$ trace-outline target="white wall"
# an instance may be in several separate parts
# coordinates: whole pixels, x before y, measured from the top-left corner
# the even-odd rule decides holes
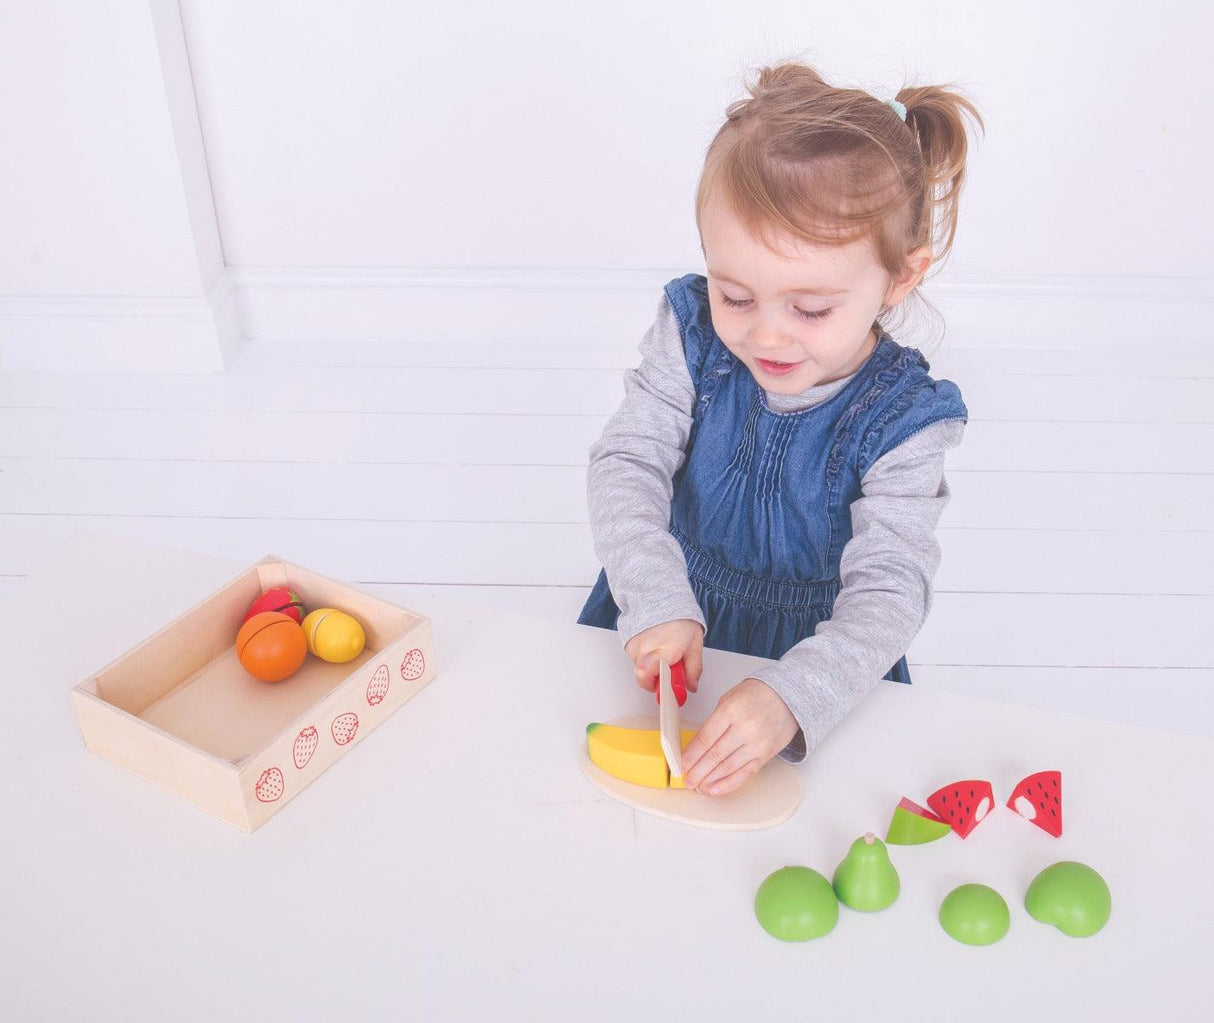
[[[901,81],[958,82],[987,117],[988,137],[977,145],[954,258],[934,292],[956,344],[1051,345],[1192,341],[1190,324],[1211,290],[1210,217],[1201,184],[1212,176],[1206,96],[1192,86],[1192,69],[1205,61],[1212,18],[1194,3],[831,3],[779,0],[723,4],[680,2],[402,4],[364,1],[338,5],[190,0],[185,6],[205,131],[229,254],[246,292],[246,325],[252,335],[477,340],[505,330],[509,338],[563,341],[579,318],[578,337],[595,343],[636,337],[651,314],[655,289],[670,276],[701,267],[691,199],[703,151],[752,65],[794,54],[821,65],[836,81],[890,93]],[[588,271],[574,278],[503,276],[487,268]],[[437,289],[408,269],[459,268]]]
[[[91,3],[86,0],[0,0],[0,305],[0,365],[4,368],[219,369],[238,344],[236,309],[218,234],[176,1]]]
[[[724,4],[614,0],[610,3],[484,2],[433,5],[367,0],[340,3],[183,0],[180,6],[224,256],[241,291],[245,331],[253,337],[421,340],[567,340],[571,315],[582,314],[578,337],[594,342],[635,338],[652,310],[657,286],[671,275],[701,268],[691,198],[704,148],[752,66],[791,55],[817,64],[836,82],[889,93],[902,82],[958,82],[977,103],[989,125],[975,149],[954,258],[930,294],[948,316],[951,341],[963,345],[1208,344],[1192,323],[1214,293],[1209,204],[1201,188],[1214,174],[1206,92],[1195,79],[1214,27],[1209,10],[1195,3],[817,3],[793,0]],[[187,210],[202,192],[173,169],[186,115],[164,104],[174,76],[151,24],[171,3],[7,2],[1,25],[5,135],[14,139],[0,202],[11,243],[0,252],[0,358],[22,351],[12,315],[43,297],[186,295],[198,218]]]
[[[1214,265],[1199,218],[1176,215],[1180,197],[1199,198],[1212,172],[1207,95],[1192,86],[1193,68],[1205,61],[1214,21],[1194,4],[816,2],[776,0],[723,4],[613,0],[608,3],[523,2],[426,5],[363,0],[340,4],[246,3],[235,0],[187,0],[185,12],[207,142],[230,260],[240,266],[573,267],[634,268],[694,264],[699,254],[690,205],[700,159],[748,65],[794,53],[826,66],[841,83],[890,88],[902,79],[961,82],[989,120],[989,137],[974,153],[972,188],[956,252],[957,269],[982,275],[1136,273],[1151,275],[1210,274]]]

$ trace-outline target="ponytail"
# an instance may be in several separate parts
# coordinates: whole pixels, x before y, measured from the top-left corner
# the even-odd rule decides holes
[[[896,97],[906,108],[906,123],[916,136],[924,167],[926,214],[922,221],[926,232],[918,241],[933,248],[934,262],[938,268],[951,250],[957,227],[960,193],[965,180],[968,146],[965,116],[969,117],[984,134],[985,124],[974,104],[960,93],[941,86],[922,86],[901,89]]]

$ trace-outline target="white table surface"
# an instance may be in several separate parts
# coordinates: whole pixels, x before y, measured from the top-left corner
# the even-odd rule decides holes
[[[6,653],[0,787],[6,832],[0,844],[0,1019],[736,1019],[975,1019],[1123,1020],[1212,1018],[1208,960],[1214,937],[1214,741],[884,683],[803,767],[803,802],[795,817],[770,831],[708,832],[641,814],[608,800],[584,779],[577,763],[586,723],[649,711],[652,699],[635,688],[615,633],[451,603],[420,607],[434,621],[438,678],[251,837],[85,751],[68,699],[71,687],[237,573],[243,564],[80,534],[0,608],[0,636]],[[966,777],[990,778],[1002,803],[1022,776],[1049,767],[1064,771],[1066,835],[1057,841],[1002,808],[966,839],[890,850],[904,885],[897,904],[872,917],[843,909],[834,933],[806,944],[781,944],[761,931],[751,910],[755,889],[770,871],[795,862],[830,874],[858,834],[883,831],[900,796],[922,800],[940,784]],[[1029,918],[1022,894],[1038,869],[1064,858],[1085,861],[1103,873],[1114,895],[1112,921],[1094,938],[1074,940]],[[955,885],[990,883],[1011,906],[1011,933],[994,947],[970,948],[948,939],[935,920],[939,902]],[[707,650],[704,685],[685,713],[704,713],[757,659]]]

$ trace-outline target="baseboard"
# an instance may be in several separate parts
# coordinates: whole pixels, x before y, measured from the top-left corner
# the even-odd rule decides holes
[[[61,371],[221,373],[237,352],[242,342],[239,301],[231,274],[221,273],[205,297],[181,298],[147,296],[0,296],[0,371]]]
[[[675,268],[639,270],[603,269],[562,270],[518,269],[295,268],[245,266],[230,270],[240,291],[245,335],[252,340],[442,342],[507,342],[605,344],[634,341],[653,316],[664,283],[688,271]],[[1209,348],[1210,338],[1199,317],[1214,295],[1214,280],[1207,278],[1152,278],[1109,276],[967,278],[955,275],[927,286],[924,293],[941,316],[911,310],[905,342],[932,347],[941,340],[968,347],[1102,348],[1165,344],[1180,348]]]
[[[229,267],[204,298],[104,296],[0,296],[0,370],[221,372],[239,349],[243,339],[324,342],[596,344],[634,343],[652,319],[663,284],[686,271],[675,269],[516,269],[281,268]],[[1134,349],[1210,350],[1213,341],[1201,317],[1214,296],[1211,278],[1140,278],[1108,276],[969,278],[954,276],[926,286],[924,292],[939,316],[917,309],[895,334],[900,341],[932,350],[941,342],[969,348]]]

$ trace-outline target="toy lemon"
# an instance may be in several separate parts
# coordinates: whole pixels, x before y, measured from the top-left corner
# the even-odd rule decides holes
[[[344,663],[358,656],[364,648],[366,639],[362,625],[349,614],[333,608],[321,608],[312,611],[304,619],[302,625],[309,652],[324,660],[335,663]]]

